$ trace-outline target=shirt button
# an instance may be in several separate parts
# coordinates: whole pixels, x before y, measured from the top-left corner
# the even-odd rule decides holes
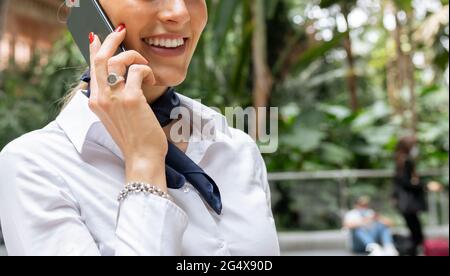
[[[188,193],[192,190],[187,186],[186,186],[183,191],[185,192],[183,193]]]
[[[222,240],[219,244],[220,249],[222,249],[226,247],[226,243],[223,241]]]

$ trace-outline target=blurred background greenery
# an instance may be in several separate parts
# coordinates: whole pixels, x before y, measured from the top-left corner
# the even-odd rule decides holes
[[[354,169],[394,169],[393,152],[398,139],[404,135],[414,133],[419,138],[421,153],[419,169],[424,170],[448,168],[449,126],[448,53],[449,49],[448,0],[224,0],[208,0],[210,19],[193,61],[187,81],[177,89],[187,96],[200,99],[205,104],[223,108],[227,106],[275,106],[280,108],[280,146],[276,154],[264,155],[269,172],[305,172]],[[34,47],[27,63],[21,65],[13,58],[3,59],[0,83],[0,148],[22,134],[46,126],[58,113],[58,101],[77,81],[85,66],[82,58],[68,34],[62,31],[50,51]],[[272,181],[273,205],[278,227],[285,230],[294,229],[313,230],[339,228],[342,203],[334,179],[318,181]],[[353,179],[346,180],[344,206],[349,206],[353,198],[363,194],[373,195],[378,208],[388,213],[394,212],[390,203],[391,179],[385,178],[364,181]],[[448,173],[432,178],[448,186]]]

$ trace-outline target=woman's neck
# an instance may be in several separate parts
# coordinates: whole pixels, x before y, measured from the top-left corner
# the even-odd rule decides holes
[[[151,104],[155,102],[158,99],[167,91],[168,87],[164,86],[148,86],[143,89],[144,95],[146,98],[148,103]]]

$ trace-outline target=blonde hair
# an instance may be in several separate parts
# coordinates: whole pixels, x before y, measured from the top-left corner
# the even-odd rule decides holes
[[[82,81],[77,84],[75,84],[73,88],[64,96],[59,100],[59,103],[61,106],[60,112],[62,112],[67,106],[77,93],[81,90],[85,90],[88,88],[88,84],[85,82]]]

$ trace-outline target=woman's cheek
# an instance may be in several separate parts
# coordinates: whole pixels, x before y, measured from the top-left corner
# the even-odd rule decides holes
[[[199,24],[202,31],[206,27],[208,20],[208,12],[205,4],[201,9],[198,10],[201,14],[197,17],[200,22]]]

